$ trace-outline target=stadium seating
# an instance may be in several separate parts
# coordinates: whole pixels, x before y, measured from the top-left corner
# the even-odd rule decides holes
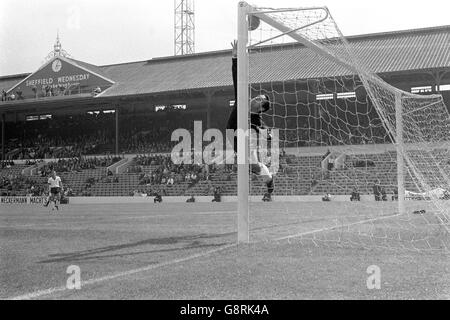
[[[198,173],[199,178],[194,181],[185,181],[183,177],[185,172],[190,172],[172,164],[168,165],[170,156],[139,156],[134,159],[129,167],[129,172],[107,175],[106,166],[59,173],[66,188],[72,189],[74,195],[82,196],[127,196],[134,195],[139,196],[143,194],[151,196],[156,192],[164,196],[212,196],[214,187],[220,187],[222,195],[237,195],[237,183],[236,166],[218,166],[208,175],[202,175],[200,167],[188,168]],[[376,182],[385,188],[388,194],[393,194],[396,184],[396,151],[355,155],[346,155],[344,168],[328,170],[324,171],[321,166],[323,155],[303,155],[299,156],[289,155],[282,156],[280,160],[280,167],[275,177],[276,187],[273,195],[322,195],[326,194],[339,195],[350,195],[355,186],[361,194],[373,194],[373,187]],[[15,165],[1,169],[0,177],[4,178],[19,177],[23,183],[15,183],[18,187],[13,190],[2,187],[0,192],[12,192],[17,195],[27,194],[31,186],[45,185],[47,178],[39,174],[29,177],[20,177],[22,171],[28,165]],[[252,177],[251,194],[256,195],[263,195],[266,187],[258,177]],[[433,155],[436,160],[448,170],[450,169],[450,159],[445,158],[448,153],[437,150]],[[405,189],[418,192],[415,182],[408,176],[405,182]],[[411,156],[425,163],[430,167],[430,159],[422,158],[420,153],[411,152]],[[174,177],[174,184],[169,184],[160,178],[163,177]],[[155,172],[160,177],[151,182],[149,177],[155,177]],[[432,171],[428,170],[424,175],[432,175]],[[112,162],[104,162],[108,165]]]
[[[30,166],[29,165],[21,164],[14,164],[14,165],[7,167],[2,168],[1,171],[1,176],[16,176],[21,174],[23,169],[24,169]]]

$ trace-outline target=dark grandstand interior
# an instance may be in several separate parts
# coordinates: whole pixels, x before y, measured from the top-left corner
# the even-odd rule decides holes
[[[35,73],[0,77],[0,88],[3,92],[0,107],[2,129],[1,152],[2,160],[0,195],[40,195],[44,192],[43,185],[51,167],[63,177],[67,196],[124,196],[159,193],[170,196],[201,195],[212,195],[215,187],[220,186],[224,195],[236,195],[236,167],[232,165],[174,165],[170,159],[170,151],[178,141],[171,141],[171,133],[178,128],[188,129],[193,135],[194,121],[201,121],[204,129],[215,128],[224,131],[231,103],[234,99],[231,81],[229,51],[215,52],[106,66],[96,66],[76,60],[60,58],[68,69],[89,72],[92,81],[82,85],[46,85],[42,67]],[[385,186],[395,186],[395,152],[382,147],[392,142],[364,89],[352,87],[356,95],[341,99],[333,90],[331,78],[346,82],[348,76],[335,76],[331,66],[305,81],[299,73],[297,79],[286,79],[281,74],[278,80],[258,84],[264,90],[270,90],[273,108],[263,117],[268,126],[279,129],[282,153],[275,195],[294,195],[351,194],[356,180],[362,181],[358,187],[361,193],[370,193],[374,180],[379,178]],[[361,48],[362,55],[382,78],[390,84],[409,92],[414,91],[421,94],[442,94],[446,105],[450,107],[450,65],[447,58],[449,49],[441,40],[450,36],[449,26],[416,30],[350,37],[349,40]],[[374,144],[372,154],[349,155],[345,161],[345,173],[339,170],[324,173],[321,169],[321,155],[301,151],[308,147],[321,147],[324,154],[328,147]],[[431,55],[418,64],[409,58],[415,51],[427,46]],[[255,182],[250,191],[254,194],[260,194],[263,186]],[[407,50],[394,46],[398,38],[407,42]],[[372,59],[382,53],[389,56],[380,62]],[[415,190],[414,181],[409,181],[409,189]],[[354,165],[368,162],[375,165],[369,166]],[[318,95],[328,95],[332,96],[320,100]],[[301,53],[306,48],[294,47]],[[294,149],[298,152],[285,152]]]

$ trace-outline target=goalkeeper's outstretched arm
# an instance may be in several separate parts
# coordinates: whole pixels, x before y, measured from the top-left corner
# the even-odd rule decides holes
[[[234,90],[235,104],[236,106],[237,102],[237,42],[235,39],[232,43],[231,41],[232,51],[232,74]]]

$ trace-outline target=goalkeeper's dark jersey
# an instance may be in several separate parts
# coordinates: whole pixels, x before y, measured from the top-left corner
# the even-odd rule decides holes
[[[234,105],[230,114],[227,125],[227,129],[231,129],[236,130],[237,128],[237,58],[232,58],[232,73],[234,89],[235,99]],[[251,128],[259,132],[259,129],[263,129],[267,127],[263,122],[261,113],[251,113],[250,117],[251,123]],[[236,149],[236,144],[235,147]]]

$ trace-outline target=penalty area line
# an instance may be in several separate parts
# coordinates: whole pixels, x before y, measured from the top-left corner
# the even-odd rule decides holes
[[[156,264],[149,265],[139,268],[113,274],[97,278],[95,278],[84,281],[81,282],[81,289],[85,286],[116,279],[119,278],[144,272],[159,268],[193,260],[197,258],[202,258],[215,253],[237,246],[237,243],[225,245],[222,247],[191,255],[186,257],[168,261]],[[28,300],[45,296],[60,292],[69,291],[81,291],[79,290],[68,289],[66,286],[61,286],[37,291],[14,297],[5,299],[8,300]]]

